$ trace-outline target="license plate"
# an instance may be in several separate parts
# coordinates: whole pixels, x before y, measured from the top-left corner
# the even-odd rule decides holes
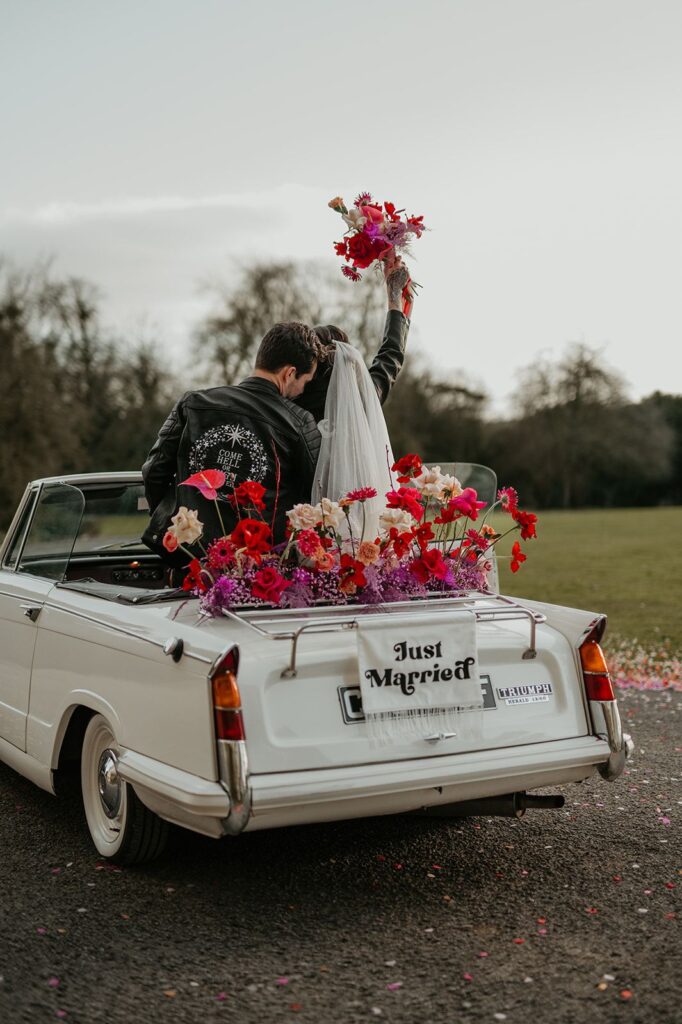
[[[344,724],[353,724],[365,721],[365,717],[362,706],[361,686],[343,686],[338,686],[338,692]],[[483,709],[496,709],[496,703],[490,677],[486,675],[480,675],[480,683],[484,700]]]

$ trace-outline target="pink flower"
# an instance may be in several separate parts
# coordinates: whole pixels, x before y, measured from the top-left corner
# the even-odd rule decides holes
[[[176,551],[179,545],[178,539],[173,531],[169,530],[165,534],[162,541],[163,546],[168,552],[172,552]]]
[[[501,507],[504,511],[511,512],[515,511],[518,506],[518,495],[515,489],[511,487],[506,487],[498,490],[497,499]]]
[[[377,496],[377,492],[375,488],[370,487],[366,487],[348,492],[346,498],[350,501],[358,501],[362,502]]]
[[[218,495],[218,489],[224,486],[226,478],[225,473],[219,470],[214,470],[208,469],[196,473],[181,482],[182,485],[191,486],[197,488],[205,499],[212,500],[216,500]]]
[[[458,495],[449,500],[448,505],[448,509],[455,509],[474,521],[478,518],[478,511],[486,506],[487,502],[479,502],[477,499],[477,493],[475,489],[467,487]]]

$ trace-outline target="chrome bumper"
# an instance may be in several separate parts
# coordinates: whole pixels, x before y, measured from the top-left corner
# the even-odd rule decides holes
[[[634,743],[630,735],[623,732],[619,710],[616,701],[590,701],[593,721],[597,720],[600,713],[605,725],[605,733],[599,733],[599,737],[607,741],[611,752],[607,761],[599,765],[598,769],[602,777],[608,781],[612,781],[616,779],[623,773],[627,759],[631,757],[634,750]]]

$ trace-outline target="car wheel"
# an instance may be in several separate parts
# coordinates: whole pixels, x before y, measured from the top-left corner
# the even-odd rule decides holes
[[[168,823],[149,810],[139,799],[131,786],[120,777],[117,768],[118,747],[112,730],[103,715],[95,714],[88,723],[84,736],[81,755],[81,789],[85,814],[91,837],[99,853],[104,857],[114,862],[128,865],[152,860],[164,850],[168,836]]]

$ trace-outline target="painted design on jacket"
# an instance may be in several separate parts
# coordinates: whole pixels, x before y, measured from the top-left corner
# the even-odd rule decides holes
[[[206,469],[219,469],[226,473],[226,488],[230,491],[237,481],[249,479],[258,482],[263,482],[269,467],[269,462],[263,442],[249,429],[239,424],[231,423],[211,428],[198,438],[192,446],[189,458],[191,472],[196,472]]]

